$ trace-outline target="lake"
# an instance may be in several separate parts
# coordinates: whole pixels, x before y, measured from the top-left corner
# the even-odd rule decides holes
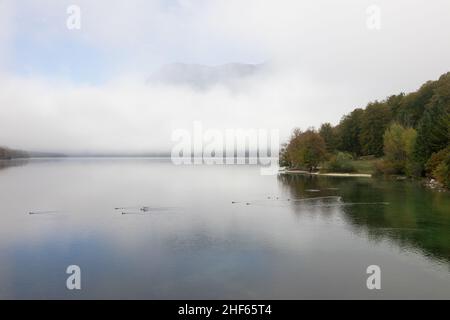
[[[366,178],[316,177],[288,175],[262,176],[257,165],[177,166],[165,159],[39,159],[24,161],[2,162],[0,166],[0,299],[54,298],[115,299],[363,299],[431,298],[450,299],[450,194],[425,189],[419,183],[408,181],[391,181]],[[66,285],[66,269],[70,264],[81,267],[81,290],[67,290]],[[381,290],[368,290],[366,268],[375,264],[381,269]]]

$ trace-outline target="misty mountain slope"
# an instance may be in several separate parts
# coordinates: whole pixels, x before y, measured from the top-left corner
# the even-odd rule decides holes
[[[190,64],[176,63],[164,66],[150,76],[147,83],[151,85],[158,84],[182,86],[188,86],[197,89],[204,90],[217,85],[223,85],[229,87],[234,87],[242,80],[262,73],[264,66],[263,64],[249,64],[233,63],[216,66],[211,66],[195,64]]]

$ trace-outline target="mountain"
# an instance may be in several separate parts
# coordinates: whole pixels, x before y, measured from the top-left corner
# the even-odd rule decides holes
[[[156,84],[175,85],[188,86],[197,89],[204,90],[216,85],[223,85],[229,87],[233,87],[241,80],[261,73],[264,68],[264,64],[249,64],[233,63],[216,66],[210,66],[195,64],[190,64],[176,63],[164,66],[151,75],[147,82],[149,84]]]

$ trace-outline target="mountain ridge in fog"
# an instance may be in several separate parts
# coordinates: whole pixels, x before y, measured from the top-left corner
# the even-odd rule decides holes
[[[175,63],[162,66],[148,78],[147,83],[152,85],[157,84],[181,86],[187,86],[196,89],[204,90],[217,85],[221,85],[229,87],[233,87],[241,80],[260,74],[265,68],[265,64],[255,64],[231,63],[213,66],[198,64]]]

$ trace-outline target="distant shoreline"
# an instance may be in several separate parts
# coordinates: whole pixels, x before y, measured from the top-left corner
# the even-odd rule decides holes
[[[170,156],[128,156],[126,155],[120,156],[115,156],[37,156],[10,158],[0,158],[0,161],[7,161],[28,160],[61,160],[84,159],[170,159]]]
[[[303,170],[293,170],[287,169],[289,170],[280,170],[280,172],[278,173],[285,174],[292,174],[311,175],[322,176],[341,177],[362,177],[371,178],[372,176],[371,174],[357,173],[329,173],[311,172]]]

